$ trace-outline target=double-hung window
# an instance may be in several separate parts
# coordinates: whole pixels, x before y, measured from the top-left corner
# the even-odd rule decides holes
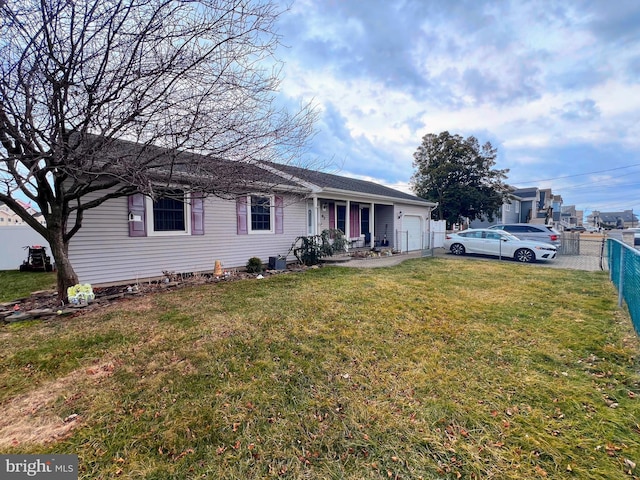
[[[273,202],[271,196],[266,196],[250,195],[250,232],[255,233],[273,233],[273,219],[272,208]]]
[[[188,193],[181,189],[174,188],[159,191],[154,199],[140,194],[135,194],[128,197],[129,236],[134,237],[188,235],[204,235],[204,195],[199,192]]]
[[[237,235],[256,234],[284,234],[284,208],[283,197],[278,195],[249,195],[236,198]]]

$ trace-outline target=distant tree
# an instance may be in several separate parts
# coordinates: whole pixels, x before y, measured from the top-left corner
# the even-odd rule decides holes
[[[58,271],[58,294],[64,297],[67,287],[79,281],[68,258],[69,242],[81,227],[84,213],[109,199],[140,192],[155,197],[159,189],[188,178],[197,191],[226,197],[253,188],[267,189],[268,175],[250,177],[240,174],[240,166],[257,161],[294,162],[312,134],[315,113],[307,105],[292,113],[276,108],[273,99],[279,85],[279,67],[272,55],[279,42],[274,26],[281,12],[270,0],[45,0],[1,0],[0,5],[0,199],[49,242]],[[25,197],[37,204],[46,221],[46,227],[38,223],[17,200]]]
[[[459,222],[462,218],[477,219],[484,217],[492,220],[511,190],[504,182],[508,169],[498,170],[494,168],[497,150],[488,142],[480,147],[478,140],[471,135],[466,139],[459,135],[452,135],[446,131],[437,135],[429,133],[423,137],[422,143],[414,154],[413,166],[416,170],[411,180],[412,190],[419,196],[428,200],[438,202],[438,206],[433,213],[435,219],[446,220],[451,224]]]

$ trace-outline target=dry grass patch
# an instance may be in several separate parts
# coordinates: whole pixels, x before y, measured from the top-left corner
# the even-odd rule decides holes
[[[76,414],[71,414],[64,418],[60,417],[56,412],[55,403],[61,400],[69,405],[79,398],[87,387],[88,382],[92,383],[94,389],[102,379],[111,375],[115,367],[112,361],[91,367],[77,370],[65,376],[61,377],[23,395],[17,396],[2,404],[3,415],[0,419],[0,449],[6,449],[10,447],[19,447],[24,444],[39,445],[59,441],[67,437],[70,433],[83,419]]]

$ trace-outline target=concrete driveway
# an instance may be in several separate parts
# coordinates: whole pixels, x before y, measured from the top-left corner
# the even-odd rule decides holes
[[[595,271],[608,270],[605,258],[601,260],[602,240],[602,236],[581,238],[580,243],[580,255],[558,255],[555,259],[544,262],[538,262],[533,265],[553,268],[561,268],[590,271]],[[359,268],[376,268],[397,265],[408,259],[419,258],[426,256],[421,252],[410,252],[405,254],[398,254],[388,257],[376,257],[332,262],[330,259],[327,264],[346,267]],[[457,257],[444,250],[443,248],[437,248],[433,250],[433,256],[443,258],[476,260],[503,261],[509,262],[514,260],[500,260],[494,257],[482,256],[469,256]]]

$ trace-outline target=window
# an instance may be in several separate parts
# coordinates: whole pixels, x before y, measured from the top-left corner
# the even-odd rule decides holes
[[[248,196],[241,196],[236,199],[237,235],[258,234],[284,234],[284,202],[282,196],[250,195]]]
[[[166,196],[159,198],[153,202],[153,232],[186,232],[186,205],[184,192],[180,190],[166,191]]]
[[[204,217],[205,195],[200,192],[187,193],[183,190],[177,189],[167,190],[154,201],[140,193],[129,196],[127,201],[128,211],[127,215],[128,221],[129,236],[134,237],[187,235],[204,235]]]
[[[267,196],[260,196],[252,195],[250,198],[251,203],[250,210],[251,215],[250,228],[250,232],[272,232],[272,226],[271,203],[271,197]]]

